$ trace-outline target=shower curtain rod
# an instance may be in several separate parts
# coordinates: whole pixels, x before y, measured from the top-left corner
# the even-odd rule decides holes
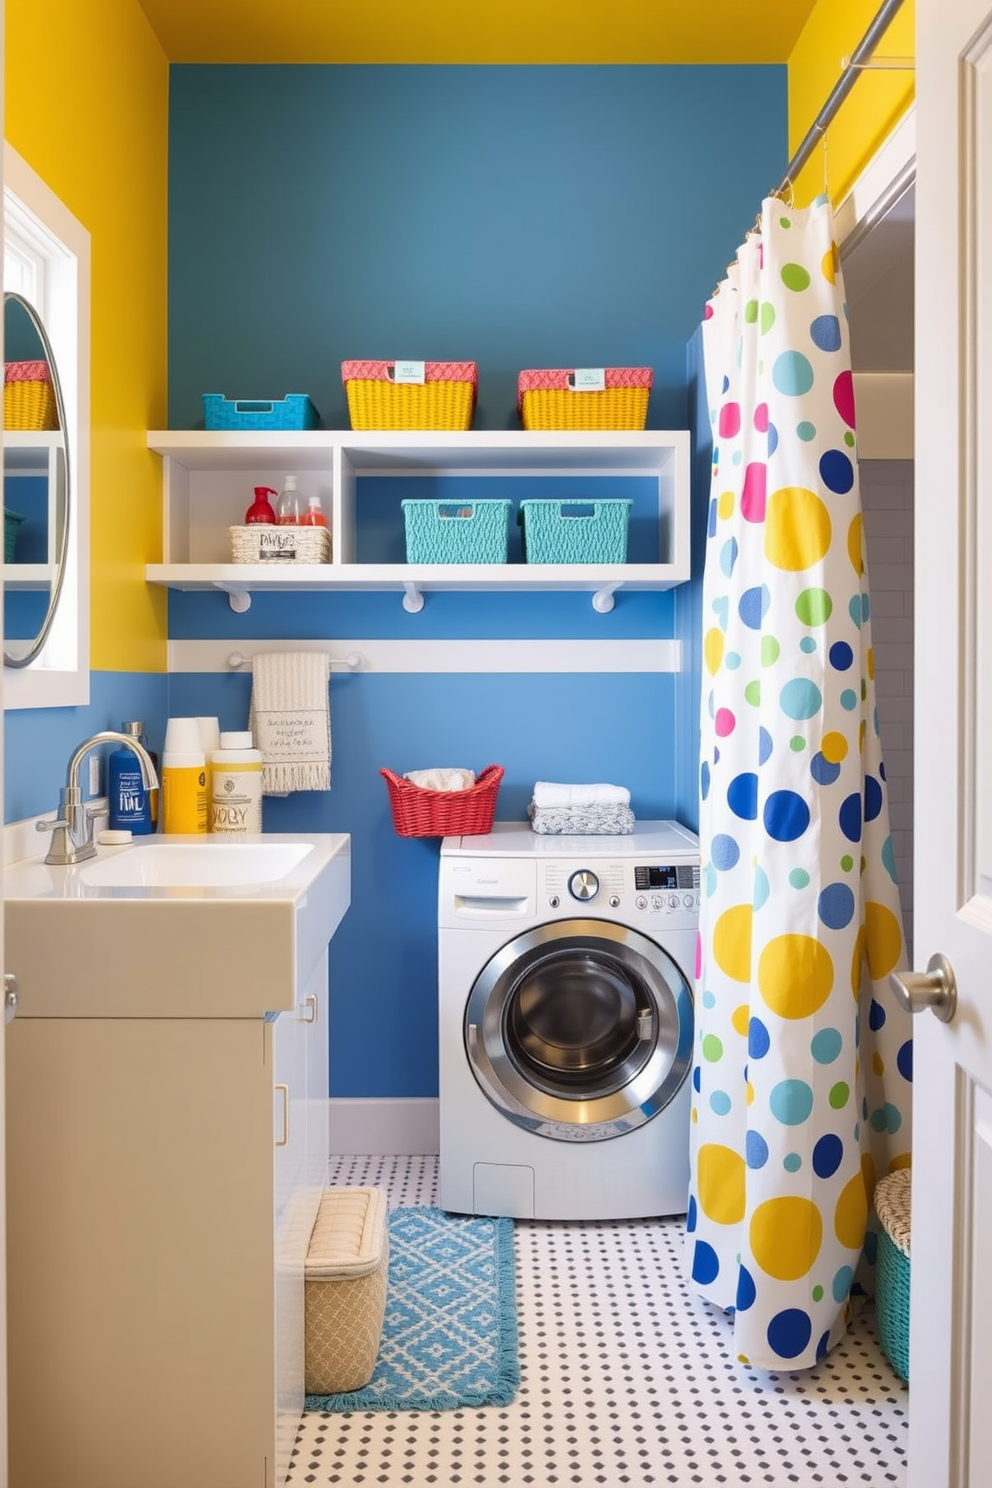
[[[904,0],[885,0],[850,58],[844,59],[844,71],[828,97],[790,161],[780,184],[769,193],[773,196],[784,197],[791,187],[796,176],[808,160],[862,72],[870,68],[872,54]],[[760,211],[755,220],[755,229],[760,225],[761,217]],[[714,294],[720,292],[717,284]]]
[[[780,196],[788,190],[798,173],[805,164],[849,93],[895,15],[901,7],[903,0],[884,0],[865,34],[846,64],[846,69],[831,92],[787,166],[781,184],[770,194]]]

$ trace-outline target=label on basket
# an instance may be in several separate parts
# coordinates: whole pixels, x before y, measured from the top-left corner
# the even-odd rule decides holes
[[[605,368],[578,368],[573,371],[568,380],[570,389],[574,391],[605,391],[606,384],[605,377]]]
[[[297,559],[297,537],[294,532],[277,529],[273,532],[258,532],[258,561],[271,560],[288,561]]]
[[[424,361],[396,361],[393,365],[393,379],[394,383],[419,384],[425,384],[425,371],[426,365]]]

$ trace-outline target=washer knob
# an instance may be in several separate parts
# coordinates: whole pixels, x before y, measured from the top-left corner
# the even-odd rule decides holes
[[[614,894],[609,897],[609,906],[615,909],[619,907],[621,902],[620,895]]]
[[[573,898],[580,901],[591,901],[599,891],[600,884],[597,875],[590,870],[579,870],[570,877],[568,884],[569,891]]]
[[[549,907],[556,910],[560,905],[560,897],[556,894],[549,897]]]

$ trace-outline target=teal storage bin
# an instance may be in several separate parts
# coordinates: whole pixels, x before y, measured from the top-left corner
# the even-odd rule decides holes
[[[876,1313],[879,1341],[883,1351],[899,1377],[909,1382],[910,1260],[911,1169],[901,1169],[882,1179],[875,1189],[875,1207],[880,1223],[876,1259]]]
[[[206,430],[301,430],[317,428],[320,416],[307,394],[290,394],[279,400],[249,399],[230,399],[220,394],[202,394]]]
[[[632,503],[629,499],[583,501],[584,500],[525,500],[521,502],[517,520],[521,524],[525,562],[537,564],[621,564],[626,562],[629,517]]]
[[[505,564],[507,560],[508,536],[511,500],[452,501],[408,500],[400,502],[404,512],[407,562],[419,564]]]
[[[10,509],[4,508],[4,563],[12,563],[15,559],[16,541],[19,528],[25,520],[24,516]]]

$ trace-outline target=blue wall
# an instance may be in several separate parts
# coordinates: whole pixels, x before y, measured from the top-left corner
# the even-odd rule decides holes
[[[11,710],[5,712],[4,821],[13,822],[44,813],[54,814],[70,756],[82,741],[105,729],[119,729],[123,720],[140,719],[145,722],[152,746],[160,751],[168,708],[168,678],[161,674],[129,673],[95,671],[91,673],[90,705],[81,707]],[[100,752],[105,756],[109,751],[105,746]],[[86,772],[81,783],[86,790]]]
[[[480,371],[476,428],[516,427],[516,376],[523,367],[651,364],[650,428],[686,428],[690,416],[686,350],[706,300],[786,156],[786,79],[784,68],[628,67],[178,67],[170,73],[170,422],[175,428],[200,426],[204,391],[244,398],[309,392],[328,428],[348,426],[340,362],[352,357],[474,359]],[[363,638],[685,638],[688,675],[334,675],[331,686],[334,751],[332,792],[265,802],[265,827],[350,831],[354,844],[353,906],[332,946],[331,1093],[336,1096],[419,1096],[436,1094],[436,904],[438,843],[396,838],[379,766],[402,771],[439,764],[506,767],[497,816],[522,819],[534,779],[611,780],[628,785],[637,816],[696,818],[698,588],[682,594],[620,594],[613,613],[597,616],[581,595],[435,595],[418,616],[406,615],[395,595],[260,596],[245,616],[234,616],[221,596],[171,594],[170,636],[264,641]],[[220,712],[224,725],[244,726],[250,687],[246,677],[190,675],[171,678],[170,707],[176,713]],[[395,504],[399,484],[364,482],[361,498],[369,518],[359,534],[360,558],[395,558],[396,527],[378,518],[380,496]],[[635,505],[632,548],[649,541]]]
[[[169,404],[172,427],[201,427],[204,390],[245,398],[309,392],[328,427],[348,426],[339,363],[349,357],[475,359],[481,383],[475,428],[516,427],[516,375],[522,367],[651,364],[656,377],[647,420],[651,428],[686,428],[693,414],[685,352],[707,298],[786,159],[786,73],[779,67],[175,67],[170,71]],[[569,639],[682,638],[689,670],[684,674],[463,674],[333,675],[333,784],[331,793],[265,800],[265,829],[347,831],[354,837],[353,905],[331,948],[331,1095],[428,1096],[436,1094],[436,841],[397,838],[379,766],[399,772],[434,765],[505,766],[497,816],[522,820],[534,779],[609,780],[628,785],[637,816],[696,819],[699,587],[685,586],[671,594],[619,594],[613,612],[598,616],[586,596],[538,594],[431,595],[419,616],[404,613],[396,594],[258,595],[246,615],[235,615],[221,595],[170,594],[170,637],[228,639],[239,648],[295,639]],[[168,679],[121,678],[109,698],[99,677],[87,719],[116,722],[135,709],[151,717],[151,745],[160,748],[164,714],[219,714],[223,727],[245,727],[251,680],[236,674],[177,674]],[[61,737],[39,760],[32,752],[39,719],[8,722],[8,819],[54,802],[67,757]],[[373,521],[360,535],[366,557],[383,540]],[[705,509],[705,455],[699,455],[697,508]]]

